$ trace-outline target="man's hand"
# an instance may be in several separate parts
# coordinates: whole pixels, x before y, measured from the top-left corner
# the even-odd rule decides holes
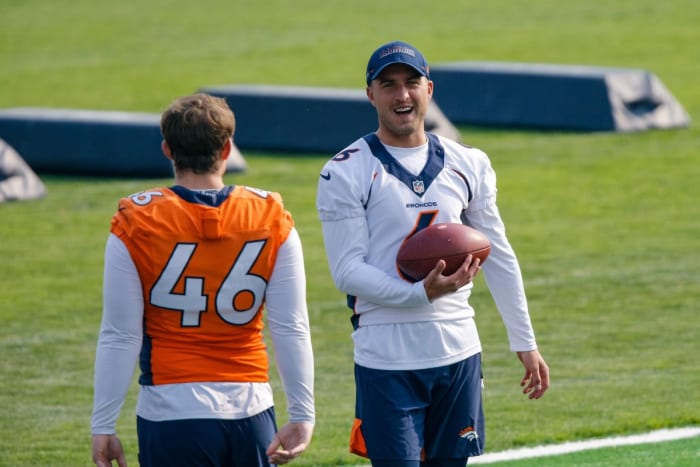
[[[469,254],[464,262],[456,272],[449,276],[442,275],[447,263],[442,259],[438,261],[434,269],[424,278],[423,283],[428,300],[432,302],[435,299],[447,294],[455,292],[462,287],[472,281],[480,269],[480,260]]]
[[[270,463],[280,465],[288,463],[303,453],[310,443],[313,432],[314,425],[310,423],[292,423],[290,422],[282,427],[276,434],[266,451],[269,458]]]
[[[93,460],[97,467],[112,467],[112,460],[116,460],[119,467],[127,467],[127,462],[123,450],[122,445],[115,433],[111,435],[92,435],[92,446]]]
[[[549,368],[537,349],[531,351],[517,352],[517,356],[525,368],[525,374],[520,383],[524,394],[528,394],[529,399],[539,399],[546,391],[550,387],[549,372]]]

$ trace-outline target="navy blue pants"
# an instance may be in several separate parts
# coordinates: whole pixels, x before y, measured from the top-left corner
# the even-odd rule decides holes
[[[351,442],[351,451],[372,459],[373,465],[465,465],[468,457],[482,455],[485,437],[481,381],[481,355],[477,354],[467,359],[449,366],[417,370],[399,370],[395,371],[371,369],[355,365],[356,390],[356,419]]]
[[[139,462],[142,467],[182,466],[215,467],[270,467],[265,451],[276,433],[276,425],[274,407],[250,418],[238,420],[208,419],[189,419],[166,421],[149,421],[137,416],[137,429],[139,449]]]

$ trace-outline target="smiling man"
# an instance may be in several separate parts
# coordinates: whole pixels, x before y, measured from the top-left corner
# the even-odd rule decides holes
[[[378,115],[378,131],[359,138],[328,161],[322,169],[318,185],[317,204],[331,274],[337,288],[347,294],[352,313],[356,392],[356,412],[350,442],[350,451],[370,459],[374,467],[463,467],[471,456],[481,455],[484,445],[484,421],[482,405],[481,345],[469,299],[474,278],[481,269],[480,261],[469,256],[459,270],[448,276],[444,275],[445,261],[439,260],[430,274],[420,282],[412,282],[401,276],[396,265],[396,253],[404,240],[419,230],[435,223],[466,223],[487,235],[493,251],[483,268],[489,288],[505,324],[511,347],[526,368],[520,386],[529,399],[539,399],[549,387],[549,370],[538,350],[530,320],[519,264],[510,245],[496,203],[496,177],[486,153],[425,131],[425,115],[434,90],[427,61],[419,51],[405,42],[393,42],[379,47],[370,57],[366,72],[367,95]]]

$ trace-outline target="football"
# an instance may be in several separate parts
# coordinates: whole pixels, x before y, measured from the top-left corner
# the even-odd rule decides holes
[[[416,282],[423,279],[435,266],[440,259],[444,259],[447,265],[442,275],[452,275],[462,264],[467,256],[471,254],[479,258],[482,265],[490,253],[490,243],[487,237],[475,229],[465,225],[456,223],[438,223],[429,226],[417,232],[405,240],[399,249],[396,260],[398,269],[406,279]]]

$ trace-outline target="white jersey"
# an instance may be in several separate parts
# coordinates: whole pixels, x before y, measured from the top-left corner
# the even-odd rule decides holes
[[[422,147],[407,149],[385,147],[373,133],[357,140],[324,165],[318,187],[317,206],[323,230],[331,273],[337,287],[349,295],[349,303],[353,308],[355,360],[359,365],[381,369],[419,369],[450,364],[482,351],[473,318],[475,312],[468,302],[473,284],[468,284],[456,292],[428,302],[422,282],[412,283],[401,277],[396,264],[396,255],[402,242],[414,232],[434,223],[466,223],[485,234],[491,242],[492,251],[483,268],[487,283],[506,325],[512,350],[523,351],[536,349],[536,343],[529,317],[519,265],[505,234],[505,229],[496,205],[496,178],[487,155],[481,151],[429,133],[428,143]]]

